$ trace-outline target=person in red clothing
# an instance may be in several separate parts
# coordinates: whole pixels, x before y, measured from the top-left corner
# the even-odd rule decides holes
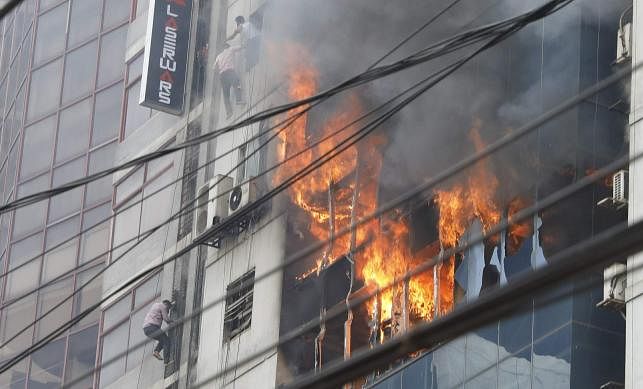
[[[169,323],[173,322],[169,318],[169,310],[172,306],[172,303],[168,300],[164,300],[160,303],[158,302],[153,304],[144,319],[143,330],[147,337],[159,341],[153,352],[153,356],[159,360],[163,360],[166,365],[170,362],[169,357],[170,341],[169,337],[165,334],[161,328],[163,322]],[[159,354],[163,350],[163,357]]]

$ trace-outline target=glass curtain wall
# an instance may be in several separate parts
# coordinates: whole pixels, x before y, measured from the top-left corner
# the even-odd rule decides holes
[[[1,21],[0,111],[2,126],[0,141],[0,194],[5,202],[60,185],[112,166],[116,143],[124,128],[125,54],[128,25],[136,16],[136,0],[26,0]],[[64,299],[86,282],[103,267],[109,245],[110,222],[101,222],[112,213],[112,177],[108,177],[85,186],[0,216],[0,271],[10,273],[0,279],[0,341],[4,343],[26,325]],[[56,388],[83,374],[95,365],[98,336],[98,312],[89,316],[69,331],[0,377],[0,388]],[[63,304],[35,326],[24,332],[0,351],[0,361],[5,360],[39,339],[99,299],[103,290],[99,278],[86,286],[73,298]],[[92,386],[93,379],[87,379],[80,387]],[[37,293],[25,294],[39,286],[43,286]]]

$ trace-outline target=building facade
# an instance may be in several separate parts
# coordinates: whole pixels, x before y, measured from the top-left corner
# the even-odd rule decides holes
[[[127,93],[136,72],[124,62],[130,25],[135,22],[147,5],[146,1],[116,0],[25,0],[2,20],[2,54],[0,100],[2,114],[1,181],[3,203],[66,183],[112,166],[117,145],[140,116],[127,102]],[[0,337],[5,345],[0,353],[0,359],[5,360],[30,345],[99,300],[102,292],[102,276],[89,281],[102,270],[108,257],[113,202],[111,176],[77,189],[3,215],[0,234],[2,278],[0,282],[2,293],[0,309]],[[86,374],[95,364],[99,330],[99,312],[93,312],[70,330],[1,376],[0,386],[8,388],[53,388]],[[17,331],[62,302],[40,322],[15,337]],[[93,377],[82,380],[82,386],[92,385]]]

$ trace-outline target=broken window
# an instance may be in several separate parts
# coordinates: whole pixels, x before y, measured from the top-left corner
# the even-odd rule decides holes
[[[250,327],[251,325],[255,271],[256,270],[252,269],[230,284],[227,288],[227,292],[224,322],[224,341],[229,341]]]

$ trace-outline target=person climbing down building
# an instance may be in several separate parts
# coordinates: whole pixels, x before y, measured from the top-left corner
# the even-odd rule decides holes
[[[215,63],[215,67],[219,73],[226,113],[226,118],[229,119],[233,114],[231,101],[230,100],[230,91],[234,86],[236,100],[238,104],[243,104],[241,84],[238,74],[235,69],[235,52],[241,49],[239,48],[234,48],[225,42],[223,51],[216,56]]]
[[[168,324],[173,323],[169,318],[169,311],[173,304],[168,300],[164,300],[161,302],[153,303],[144,319],[143,327],[143,331],[146,337],[158,341],[158,343],[154,350],[153,355],[156,359],[163,360],[166,365],[170,362],[170,339],[161,328],[164,321]],[[163,357],[161,357],[160,351],[163,351]]]

